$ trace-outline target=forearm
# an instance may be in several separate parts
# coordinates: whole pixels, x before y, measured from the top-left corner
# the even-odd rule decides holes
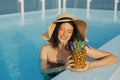
[[[109,55],[107,56],[106,56],[100,59],[96,60],[92,62],[90,62],[90,68],[98,67],[110,65],[115,63],[119,60],[114,56]]]

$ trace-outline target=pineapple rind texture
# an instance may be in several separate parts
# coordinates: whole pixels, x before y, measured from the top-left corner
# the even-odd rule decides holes
[[[86,51],[83,47],[82,49],[76,49],[71,51],[72,59],[73,59],[75,64],[74,64],[73,68],[76,69],[82,69],[87,65],[85,64],[87,56],[86,55]]]

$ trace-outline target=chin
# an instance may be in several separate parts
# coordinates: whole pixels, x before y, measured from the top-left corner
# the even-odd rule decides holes
[[[61,43],[67,43],[69,41],[64,40],[60,40]]]

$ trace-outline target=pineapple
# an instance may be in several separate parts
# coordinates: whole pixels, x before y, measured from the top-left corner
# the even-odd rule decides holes
[[[86,58],[87,58],[85,49],[83,47],[83,43],[81,42],[76,41],[76,48],[72,49],[71,51],[72,59],[73,59],[75,64],[74,64],[73,68],[76,69],[82,69],[86,66],[85,61],[86,63]]]

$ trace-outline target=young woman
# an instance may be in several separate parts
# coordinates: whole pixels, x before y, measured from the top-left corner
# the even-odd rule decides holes
[[[70,47],[69,43],[72,42],[74,44],[75,41],[87,41],[86,35],[87,27],[86,23],[84,21],[80,20],[76,20],[75,16],[71,14],[67,13],[63,13],[59,15],[58,16],[56,21],[51,23],[49,27],[47,32],[45,34],[41,35],[42,38],[50,42],[49,44],[45,44],[41,49],[40,56],[40,62],[41,66],[40,67],[42,72],[49,75],[52,73],[57,73],[62,71],[66,69],[69,69],[75,71],[84,71],[89,69],[92,68],[98,67],[105,66],[116,63],[118,61],[117,57],[108,52],[103,51],[99,50],[96,49],[89,46],[85,46],[83,45],[86,51],[87,57],[93,58],[96,60],[92,62],[86,61],[86,65],[85,68],[81,69],[75,69],[72,67],[74,64],[74,60],[70,59],[71,55],[70,54]]]

